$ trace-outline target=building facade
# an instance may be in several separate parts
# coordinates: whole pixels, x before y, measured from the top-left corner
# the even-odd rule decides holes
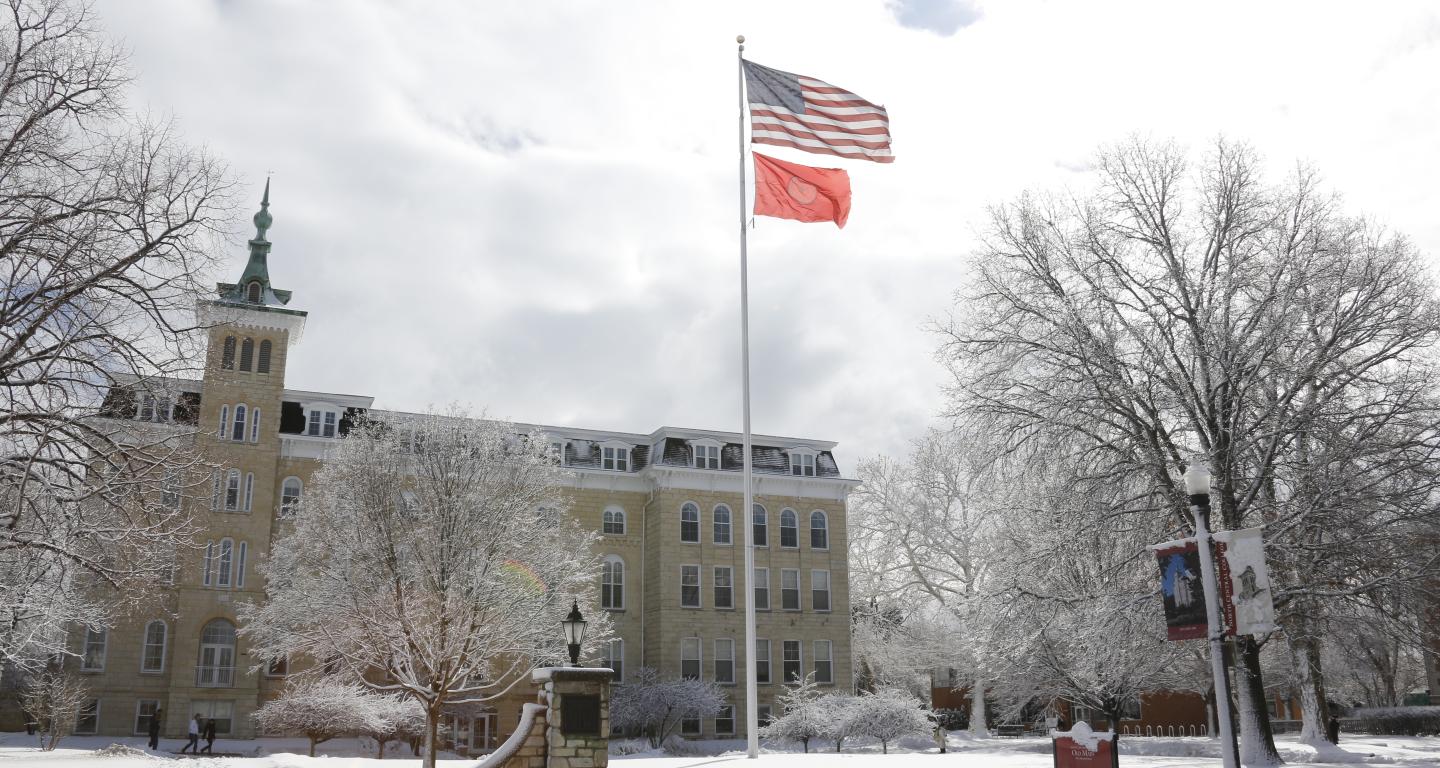
[[[806,439],[753,436],[755,526],[744,529],[739,434],[664,426],[649,432],[623,432],[521,424],[545,433],[568,471],[565,491],[576,519],[601,535],[596,548],[604,563],[599,609],[609,613],[616,635],[591,662],[611,666],[620,685],[639,667],[715,680],[728,689],[733,706],[719,717],[683,724],[686,735],[712,737],[743,735],[746,663],[758,664],[760,716],[764,719],[785,681],[809,674],[841,691],[852,688],[845,498],[857,482],[844,478],[832,454],[834,443]],[[218,284],[216,298],[201,302],[196,315],[210,329],[201,379],[133,382],[111,390],[102,414],[124,429],[192,434],[207,462],[201,477],[188,478],[167,495],[166,503],[189,504],[203,531],[192,550],[178,553],[175,578],[153,610],[105,629],[77,630],[78,666],[95,699],[78,722],[81,733],[143,734],[157,711],[163,710],[162,733],[178,738],[193,714],[215,719],[220,736],[252,737],[251,712],[283,688],[288,668],[252,658],[238,628],[237,605],[265,599],[257,568],[299,504],[328,451],[366,413],[379,415],[370,397],[287,388],[286,364],[300,342],[307,314],[289,307],[291,293],[270,285],[268,183],[244,270],[238,282]],[[490,708],[454,714],[446,735],[456,749],[478,751],[498,743],[518,723],[521,702],[534,699],[531,691],[515,691]],[[756,653],[745,654],[742,593],[753,588],[759,610]],[[754,577],[744,574],[743,546],[751,535],[756,544]]]

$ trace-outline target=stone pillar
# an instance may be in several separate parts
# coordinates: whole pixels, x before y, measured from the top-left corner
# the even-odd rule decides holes
[[[609,704],[612,670],[600,668],[543,668],[533,671],[533,679],[541,686],[543,699],[547,706],[546,721],[547,768],[606,768],[608,764],[608,747],[610,727]]]

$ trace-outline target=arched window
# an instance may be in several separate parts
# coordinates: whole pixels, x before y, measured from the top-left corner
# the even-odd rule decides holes
[[[257,365],[257,373],[268,374],[270,371],[270,366],[272,350],[272,342],[268,339],[260,341]]]
[[[624,510],[617,507],[610,507],[605,509],[602,515],[602,533],[609,535],[623,535],[625,532],[625,514]]]
[[[261,411],[260,407],[254,407],[250,417],[250,442],[254,443],[258,442],[260,429]]]
[[[828,522],[826,514],[822,511],[816,509],[810,517],[810,544],[812,549],[828,550]]]
[[[768,546],[768,517],[766,509],[762,506],[758,504],[754,504],[752,508],[752,538],[754,546],[760,547],[764,547]]]
[[[252,370],[252,366],[254,350],[254,342],[252,338],[247,337],[241,342],[240,357],[240,370],[249,372],[248,371]]]
[[[605,609],[619,610],[624,608],[624,561],[616,555],[610,555],[605,558],[602,564],[602,578],[601,607]]]
[[[233,370],[234,368],[236,345],[236,340],[234,336],[228,336],[223,340],[221,365],[222,369]]]
[[[247,288],[247,299],[252,303],[261,303],[261,284],[257,281],[252,281]]]
[[[203,571],[202,582],[204,586],[210,586],[212,583],[213,566],[215,550],[213,541],[206,544],[203,562]]]
[[[229,587],[232,582],[233,552],[234,548],[233,540],[225,538],[220,541],[218,555],[216,559],[216,575],[215,584],[219,587]]]
[[[207,623],[203,628],[200,643],[199,663],[197,667],[196,685],[203,687],[228,687],[233,686],[235,654],[236,634],[234,625],[226,619],[218,618]]]
[[[699,507],[693,503],[687,502],[681,508],[681,541],[688,543],[699,543],[700,539],[699,526],[700,520]]]
[[[163,673],[168,632],[167,625],[162,620],[153,620],[146,625],[142,654],[141,673]]]
[[[713,538],[715,544],[728,545],[732,543],[731,509],[727,506],[722,504],[715,507],[713,513]]]
[[[233,428],[231,434],[231,439],[235,441],[244,441],[246,432],[246,423],[247,409],[244,404],[235,405]]]
[[[787,508],[780,513],[780,547],[785,548],[798,548],[798,517],[794,510]]]
[[[298,512],[303,488],[302,481],[296,477],[288,477],[283,481],[279,514],[283,517],[293,516]]]
[[[218,436],[222,439],[224,439],[230,426],[229,421],[229,405],[222,405],[220,410]]]
[[[241,500],[241,478],[239,470],[229,470],[227,477],[225,496],[225,509],[228,511],[238,511]]]

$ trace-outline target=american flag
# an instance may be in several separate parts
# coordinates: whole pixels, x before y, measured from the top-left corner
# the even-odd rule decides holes
[[[791,147],[805,151],[888,163],[893,161],[887,111],[882,107],[871,103],[855,94],[816,79],[769,68],[743,60],[747,94],[751,115],[752,143]]]

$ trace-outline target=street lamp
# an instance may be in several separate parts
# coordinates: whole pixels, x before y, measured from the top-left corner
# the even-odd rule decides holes
[[[578,601],[572,601],[572,609],[568,616],[561,622],[565,636],[572,666],[578,666],[581,646],[585,634],[586,622],[578,608]]]
[[[1210,517],[1210,472],[1204,458],[1195,456],[1183,476],[1196,526],[1196,538],[1204,587],[1213,682],[1216,693],[1217,715],[1219,734],[1222,740],[1223,768],[1239,768],[1238,746],[1233,729],[1230,714],[1230,691],[1223,659],[1223,645],[1224,627],[1220,608],[1217,572],[1214,564],[1209,527]]]

